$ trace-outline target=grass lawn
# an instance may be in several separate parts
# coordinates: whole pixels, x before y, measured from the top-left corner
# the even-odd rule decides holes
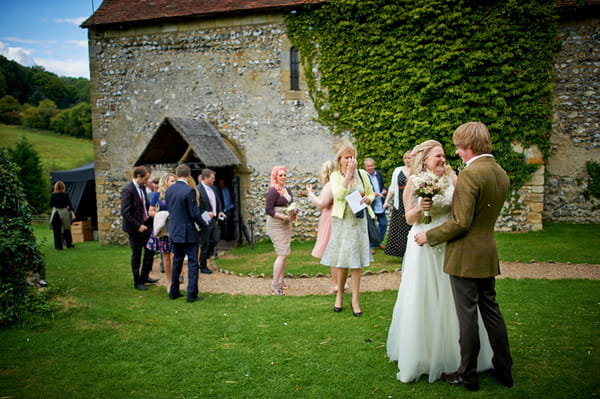
[[[396,291],[360,294],[364,317],[355,319],[350,312],[332,313],[330,296],[318,295],[301,297],[204,295],[205,300],[194,304],[166,299],[162,286],[141,293],[131,287],[128,247],[114,246],[99,247],[95,241],[78,244],[73,250],[54,251],[48,226],[38,225],[35,233],[43,239],[42,247],[47,263],[47,278],[56,296],[54,303],[56,310],[49,317],[32,320],[25,324],[0,330],[0,396],[26,398],[371,398],[587,398],[600,396],[598,345],[600,282],[579,280],[525,280],[502,279],[497,282],[498,296],[507,324],[514,361],[515,387],[506,389],[487,375],[481,377],[481,391],[475,394],[439,381],[431,384],[423,378],[416,383],[404,384],[395,379],[396,365],[386,360],[385,343]]]

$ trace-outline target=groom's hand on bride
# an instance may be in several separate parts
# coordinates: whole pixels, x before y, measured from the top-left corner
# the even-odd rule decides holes
[[[426,232],[420,232],[415,235],[415,241],[419,246],[423,246],[424,244],[428,243]]]

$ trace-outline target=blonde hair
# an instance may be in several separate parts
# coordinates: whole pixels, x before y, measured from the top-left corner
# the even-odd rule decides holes
[[[198,192],[196,183],[194,179],[191,175],[188,175],[186,178],[186,182],[193,188],[195,192],[195,196],[197,204],[198,206],[200,203],[200,197],[199,192]]]
[[[475,155],[486,154],[491,153],[491,138],[487,126],[480,122],[468,122],[458,127],[453,134],[453,141],[456,146],[460,146],[466,148],[470,148]]]
[[[347,151],[353,151],[355,158],[357,154],[356,148],[352,142],[346,137],[344,137],[335,145],[336,157],[336,170],[341,170],[341,159],[343,154]]]
[[[324,185],[329,182],[331,173],[335,170],[336,166],[335,162],[331,160],[327,160],[322,164],[321,171],[321,180],[323,185]]]
[[[168,187],[168,181],[170,177],[175,177],[174,173],[165,172],[161,177],[159,180],[158,185],[159,197],[161,200],[165,200],[165,193]]]
[[[442,147],[441,143],[435,140],[427,140],[420,144],[415,147],[413,157],[410,174],[412,175],[417,174],[424,170],[424,164],[431,150],[436,147]]]

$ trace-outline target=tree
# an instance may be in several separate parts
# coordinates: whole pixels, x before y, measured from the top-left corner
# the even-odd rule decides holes
[[[9,95],[4,95],[0,100],[0,122],[8,124],[21,124],[21,106],[15,98]]]
[[[48,209],[49,191],[47,180],[43,178],[43,170],[39,154],[35,150],[24,135],[14,149],[10,149],[11,159],[19,168],[17,177],[22,184],[24,193],[33,211],[38,213],[42,213]]]
[[[50,125],[50,120],[58,113],[58,109],[56,105],[53,101],[48,99],[43,99],[40,103],[38,107],[34,107],[30,106],[25,109],[23,117],[23,122],[26,126],[39,129],[48,129]]]
[[[5,325],[20,319],[27,310],[28,306],[38,295],[31,285],[27,284],[26,277],[44,278],[45,272],[45,264],[40,250],[34,236],[31,224],[31,210],[23,190],[23,182],[18,176],[18,167],[10,160],[10,152],[6,149],[0,148],[0,178],[3,183],[3,190],[0,190],[0,325]]]

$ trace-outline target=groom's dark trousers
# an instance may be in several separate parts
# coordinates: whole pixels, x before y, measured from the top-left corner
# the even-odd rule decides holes
[[[461,351],[461,365],[459,371],[465,381],[477,381],[477,363],[480,347],[479,335],[477,318],[479,309],[484,324],[494,353],[493,362],[494,369],[501,373],[508,371],[507,378],[512,379],[510,372],[513,362],[510,354],[508,338],[506,327],[496,299],[495,282],[495,277],[483,278],[465,278],[450,275],[460,329],[459,339]]]

